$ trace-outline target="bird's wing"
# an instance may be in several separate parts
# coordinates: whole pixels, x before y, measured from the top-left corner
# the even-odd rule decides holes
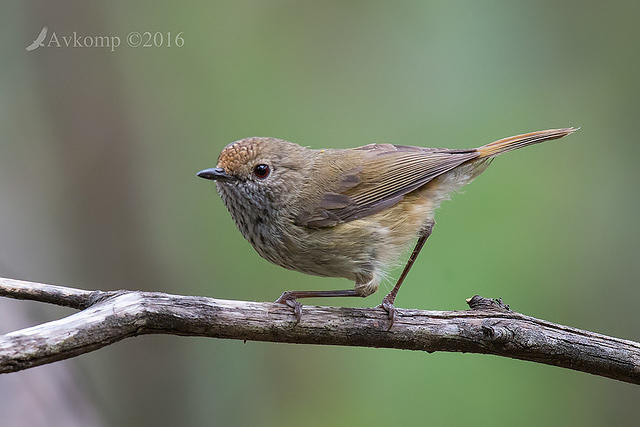
[[[297,224],[313,228],[329,227],[368,216],[392,206],[399,202],[405,195],[427,183],[436,177],[468,161],[478,157],[477,150],[456,150],[425,148],[384,144],[371,144],[358,148],[334,153],[331,166],[327,161],[319,162],[339,173],[339,179],[323,182],[318,182],[313,186],[321,188],[320,192],[309,198],[306,209],[296,217]],[[322,176],[322,171],[317,170],[312,176]],[[340,164],[352,165],[348,168]]]
[[[48,27],[44,26],[39,34],[34,41],[35,42],[33,43],[38,45],[43,42],[46,36],[47,32],[47,28]]]

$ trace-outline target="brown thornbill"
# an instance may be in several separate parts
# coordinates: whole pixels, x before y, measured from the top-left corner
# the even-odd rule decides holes
[[[275,301],[292,307],[299,322],[301,314],[301,305],[296,299],[311,297],[365,297],[375,292],[388,270],[394,266],[411,243],[417,238],[417,243],[393,289],[384,298],[380,306],[389,314],[390,328],[396,317],[394,303],[398,290],[434,226],[434,210],[453,192],[468,183],[483,171],[495,156],[519,148],[572,134],[577,128],[565,128],[540,131],[509,137],[472,149],[428,148],[386,144],[373,144],[351,149],[309,149],[281,139],[266,137],[245,138],[227,145],[221,153],[216,167],[197,172],[199,177],[216,181],[218,191],[241,232],[261,256],[282,267],[314,275],[346,278],[355,281],[354,289],[314,291],[286,291]]]

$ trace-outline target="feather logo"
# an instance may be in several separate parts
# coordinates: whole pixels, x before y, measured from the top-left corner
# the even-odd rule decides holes
[[[25,48],[28,51],[32,51],[38,48],[39,47],[44,47],[44,43],[43,42],[47,34],[48,30],[46,26],[44,26],[37,37],[36,38],[30,45]]]

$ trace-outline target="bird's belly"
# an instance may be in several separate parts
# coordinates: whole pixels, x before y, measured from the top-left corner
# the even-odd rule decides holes
[[[259,254],[266,259],[285,268],[312,275],[332,277],[342,277],[355,280],[357,272],[366,268],[370,263],[371,256],[361,243],[355,241],[347,242],[331,233],[336,230],[320,229],[299,229],[292,233],[283,233],[268,245],[261,245],[257,241],[254,247]]]
[[[367,281],[373,278],[380,279],[391,268],[399,265],[399,258],[408,246],[414,240],[430,213],[429,209],[420,209],[415,203],[402,207],[394,207],[383,212],[361,219],[339,224],[333,227],[314,229],[304,227],[292,226],[293,233],[284,233],[268,247],[263,247],[258,242],[252,243],[261,256],[276,264],[286,268],[313,275],[345,278],[359,282]]]
[[[288,269],[319,276],[341,277],[356,281],[362,281],[367,278],[382,277],[388,270],[401,264],[400,258],[416,237],[421,228],[432,218],[434,206],[429,197],[412,194],[396,205],[379,213],[331,227],[314,229],[290,224],[286,227],[273,227],[278,221],[268,221],[257,217],[245,218],[237,222],[241,232],[261,256],[271,262]]]

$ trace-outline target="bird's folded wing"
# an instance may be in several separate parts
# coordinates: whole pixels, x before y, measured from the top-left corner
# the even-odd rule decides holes
[[[358,156],[351,156],[349,152],[344,153],[344,157],[362,159],[357,167],[344,170],[338,180],[328,185],[307,207],[296,219],[296,224],[314,228],[331,227],[343,222],[359,219],[381,211],[398,203],[405,195],[429,182],[436,177],[468,161],[478,157],[476,150],[455,150],[424,148],[383,144],[371,144],[348,151]]]

